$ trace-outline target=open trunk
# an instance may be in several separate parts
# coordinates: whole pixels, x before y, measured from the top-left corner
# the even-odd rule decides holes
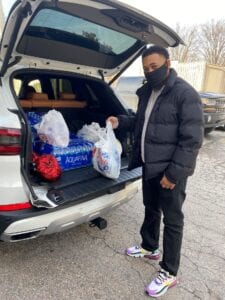
[[[122,144],[123,150],[122,156],[123,166],[119,180],[112,180],[104,178],[89,168],[64,172],[61,179],[52,183],[44,182],[32,173],[32,130],[28,122],[27,112],[46,112],[52,109],[56,109],[62,113],[71,133],[75,133],[84,125],[93,122],[99,123],[101,127],[105,126],[105,121],[108,116],[128,113],[121,104],[104,80],[112,83],[142,52],[147,44],[155,44],[167,47],[174,47],[183,42],[175,32],[157,19],[121,2],[112,0],[72,0],[68,1],[62,0],[57,1],[43,0],[36,1],[26,0],[21,1],[17,0],[10,11],[2,37],[0,48],[0,58],[2,62],[0,70],[0,76],[2,77],[11,72],[12,68],[25,68],[12,75],[17,85],[16,93],[18,98],[23,136],[23,151],[21,155],[22,174],[29,189],[32,203],[37,206],[50,207],[55,207],[62,203],[85,200],[103,193],[109,193],[120,189],[127,183],[140,177],[140,171],[128,172],[126,167],[129,157],[132,141],[132,133],[125,134],[117,130],[116,135]],[[32,96],[24,93],[29,86],[35,88],[35,92]],[[61,95],[67,94],[66,98]]]
[[[129,114],[125,108],[124,108],[110,87],[101,80],[81,75],[77,76],[71,74],[37,70],[24,70],[13,74],[14,88],[17,95],[19,105],[21,106],[22,120],[25,124],[24,129],[24,142],[23,153],[24,159],[23,172],[31,192],[32,200],[33,204],[39,207],[54,207],[64,204],[80,203],[108,193],[114,193],[122,189],[129,183],[141,177],[141,169],[136,169],[132,171],[127,170],[128,162],[131,151],[133,138],[132,133],[125,133],[119,130],[114,131],[123,148],[122,157],[121,172],[119,178],[115,180],[106,178],[94,170],[92,166],[88,166],[64,171],[60,178],[53,182],[49,182],[42,179],[33,171],[32,156],[32,146],[33,134],[27,116],[28,112],[45,113],[52,109],[54,109],[61,112],[67,124],[71,134],[76,134],[78,130],[82,128],[84,124],[89,124],[96,121],[101,127],[105,127],[105,121],[109,115]],[[33,90],[31,94],[31,86]]]

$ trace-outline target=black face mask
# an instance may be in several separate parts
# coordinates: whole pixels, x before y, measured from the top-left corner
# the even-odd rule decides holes
[[[159,68],[151,72],[146,72],[145,75],[146,79],[150,86],[154,89],[158,89],[162,87],[167,76],[168,68],[166,64],[164,64]]]

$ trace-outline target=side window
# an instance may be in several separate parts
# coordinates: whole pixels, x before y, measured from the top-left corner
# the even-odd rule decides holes
[[[70,80],[66,79],[59,79],[59,92],[62,93],[60,92],[69,93],[73,93],[72,85],[71,84]]]
[[[13,84],[14,90],[17,96],[19,96],[20,91],[22,83],[22,80],[18,79],[13,79]]]
[[[51,78],[50,80],[52,88],[54,94],[54,98],[57,99],[60,97],[60,93],[68,93],[73,94],[73,91],[71,81],[67,79],[61,78]]]
[[[35,90],[36,92],[41,93],[42,93],[42,89],[40,80],[38,79],[37,79],[30,81],[28,84],[28,86],[32,86]]]
[[[58,93],[57,88],[57,84],[58,80],[55,78],[51,78],[50,80],[52,88],[54,95],[54,99],[57,99],[57,95]]]

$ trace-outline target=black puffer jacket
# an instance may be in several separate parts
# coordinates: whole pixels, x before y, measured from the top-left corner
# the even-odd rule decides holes
[[[165,82],[165,86],[161,94],[157,99],[148,122],[145,138],[145,164],[146,170],[145,175],[147,180],[164,172],[166,176],[170,181],[175,183],[180,179],[184,178],[193,174],[195,167],[197,156],[203,140],[203,116],[201,100],[197,92],[186,82],[177,76],[175,70],[171,69],[170,74]],[[135,117],[129,116],[119,116],[119,126],[121,129],[134,130],[134,141],[133,154],[129,166],[129,170],[142,165],[141,154],[141,138],[144,121],[145,110],[151,93],[150,85],[146,84],[137,91],[139,98],[138,110]]]

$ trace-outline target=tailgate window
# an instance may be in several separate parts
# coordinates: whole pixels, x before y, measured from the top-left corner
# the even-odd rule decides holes
[[[26,30],[18,46],[17,52],[33,56],[47,58],[74,63],[97,67],[114,68],[132,54],[135,51],[140,48],[140,41],[128,35],[73,15],[68,14],[60,11],[45,8],[39,11]],[[50,50],[54,48],[54,53]]]
[[[77,44],[83,47],[92,49],[104,53],[108,53],[116,55],[122,53],[135,44],[136,40],[133,38],[126,35],[107,28],[100,25],[95,24],[86,20],[57,11],[50,9],[42,9],[36,16],[32,22],[29,27],[29,32],[32,34],[39,32],[39,35],[45,38],[51,39],[73,44]],[[46,35],[46,31],[52,32],[52,36]]]

